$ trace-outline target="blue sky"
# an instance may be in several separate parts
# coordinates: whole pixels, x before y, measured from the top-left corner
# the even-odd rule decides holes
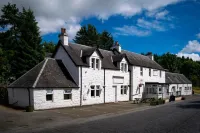
[[[55,1],[51,0],[48,1],[44,0],[37,0],[33,1],[29,0],[23,2],[18,0],[14,2],[20,6],[30,7],[34,12],[44,40],[58,42],[58,36],[61,27],[65,27],[69,35],[71,41],[82,25],[93,24],[99,32],[106,30],[112,34],[115,40],[119,41],[122,46],[122,49],[124,49],[138,53],[152,52],[158,54],[162,54],[168,52],[182,56],[190,57],[194,60],[200,60],[199,54],[200,50],[200,9],[200,0],[131,0],[133,1],[125,0],[111,0],[107,1],[89,0],[77,0],[73,1],[69,0],[59,0]],[[0,2],[1,6],[10,0],[5,0],[4,2]]]

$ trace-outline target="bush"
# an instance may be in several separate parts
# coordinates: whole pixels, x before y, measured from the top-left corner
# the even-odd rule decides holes
[[[155,106],[156,105],[165,104],[165,100],[161,99],[155,99],[150,101],[150,105]]]
[[[153,106],[158,105],[158,100],[153,100],[150,102],[150,106],[151,105]]]
[[[27,106],[26,108],[26,112],[33,112],[34,109],[33,106]]]

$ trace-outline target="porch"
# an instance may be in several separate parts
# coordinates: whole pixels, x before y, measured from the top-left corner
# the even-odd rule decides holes
[[[161,99],[165,98],[167,98],[171,95],[168,93],[167,92],[168,86],[166,84],[158,83],[145,83],[145,85],[142,98],[144,99],[155,98],[163,98]]]

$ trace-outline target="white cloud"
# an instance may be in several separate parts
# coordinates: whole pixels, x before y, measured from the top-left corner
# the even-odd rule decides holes
[[[169,15],[169,11],[167,10],[163,10],[157,9],[159,10],[154,10],[146,12],[146,16],[148,17],[155,18],[157,20],[172,20],[173,16],[171,16]]]
[[[191,60],[192,59],[195,61],[200,61],[200,57],[199,54],[196,54],[200,52],[200,43],[196,40],[192,40],[194,41],[189,41],[187,45],[177,54],[178,57],[182,57],[183,56],[187,58],[188,56]]]
[[[194,61],[200,61],[200,57],[199,54],[191,53],[192,54],[182,53],[178,53],[177,56],[180,57],[184,56],[186,59],[188,57]]]
[[[196,52],[200,52],[200,43],[196,40],[192,40],[194,41],[189,41],[187,45],[181,50],[181,53],[189,53]]]
[[[131,36],[141,36],[139,37],[147,36],[151,34],[151,32],[147,30],[143,30],[136,28],[138,27],[132,26],[128,26],[126,25],[122,27],[118,27],[114,28],[115,32],[114,34],[116,35]]]
[[[199,33],[197,34],[196,35],[196,36],[199,40],[200,38],[200,33]]]
[[[148,30],[153,29],[159,31],[165,31],[165,27],[161,25],[162,24],[158,21],[152,21],[152,22],[144,20],[145,19],[138,19],[137,22],[137,26],[147,29],[150,29]]]
[[[5,4],[9,2],[17,4],[17,7],[22,8],[23,5],[25,8],[29,8],[29,7],[33,10],[38,22],[41,29],[41,34],[46,34],[50,33],[57,32],[59,31],[60,27],[64,26],[68,28],[72,34],[79,28],[81,20],[86,19],[90,17],[96,17],[101,20],[106,20],[111,16],[116,15],[120,15],[126,17],[130,17],[142,12],[143,11],[150,11],[158,9],[166,6],[172,4],[182,1],[183,0],[134,0],[130,1],[124,0],[117,0],[119,1],[113,0],[106,1],[100,0],[1,0],[0,3],[0,8]],[[74,22],[70,22],[70,24],[66,21],[71,21],[71,17],[72,18],[79,21]],[[159,15],[162,16],[162,14]]]

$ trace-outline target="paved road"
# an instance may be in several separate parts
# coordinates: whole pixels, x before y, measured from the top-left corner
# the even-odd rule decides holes
[[[187,100],[183,102],[175,103],[170,103],[161,107],[156,108],[138,112],[135,112],[123,115],[110,118],[93,121],[91,121],[86,123],[64,126],[58,127],[46,130],[40,131],[42,133],[46,132],[51,133],[111,133],[122,133],[126,132],[131,133],[200,133],[200,97],[197,98],[192,100]]]

